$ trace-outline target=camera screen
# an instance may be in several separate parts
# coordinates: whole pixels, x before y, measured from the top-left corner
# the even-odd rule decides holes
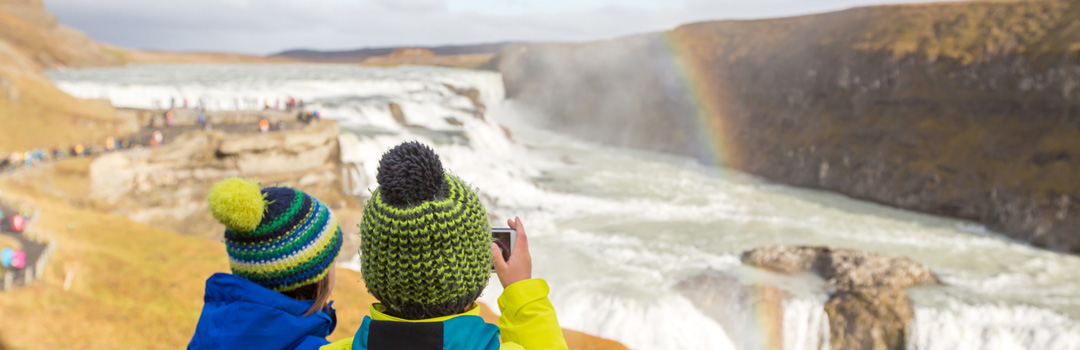
[[[504,260],[508,261],[511,255],[513,245],[512,236],[515,232],[511,229],[493,229],[492,232],[493,239],[500,249],[502,253]]]

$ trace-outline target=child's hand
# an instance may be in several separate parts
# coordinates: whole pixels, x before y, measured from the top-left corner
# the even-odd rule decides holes
[[[527,239],[523,224],[517,216],[514,220],[508,220],[508,225],[516,231],[516,241],[509,261],[504,261],[502,254],[495,242],[491,244],[494,266],[501,283],[504,288],[514,283],[525,280],[531,279],[531,257],[529,251]]]

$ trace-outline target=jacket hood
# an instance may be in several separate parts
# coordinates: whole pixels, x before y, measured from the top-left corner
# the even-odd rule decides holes
[[[314,303],[310,300],[296,300],[247,280],[230,274],[216,273],[207,280],[203,309],[194,335],[188,346],[189,349],[314,349],[327,344],[325,337],[332,333],[336,326],[336,316],[333,308],[328,308],[329,312],[319,311],[307,316],[302,316]]]

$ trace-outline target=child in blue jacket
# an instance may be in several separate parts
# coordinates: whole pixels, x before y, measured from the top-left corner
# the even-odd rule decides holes
[[[324,204],[302,191],[285,187],[262,188],[255,182],[233,178],[214,185],[209,196],[210,209],[214,217],[226,226],[225,241],[232,274],[216,273],[207,280],[203,308],[195,334],[188,345],[188,349],[316,349],[329,343],[325,339],[336,327],[335,313],[328,303],[335,281],[333,265],[342,243],[342,233],[337,220]]]

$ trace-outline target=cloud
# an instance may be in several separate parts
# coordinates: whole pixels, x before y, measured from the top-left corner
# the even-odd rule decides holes
[[[47,0],[46,5],[62,22],[86,32],[94,39],[131,48],[196,51],[222,51],[265,54],[293,48],[336,49],[351,49],[363,47],[471,43],[506,41],[588,41],[672,28],[683,23],[711,19],[770,17],[829,10],[863,4],[883,3],[888,0],[831,0],[809,1],[781,0],[685,0],[682,5],[654,9],[626,6],[612,0],[606,6],[590,9],[525,13],[496,13],[449,11],[445,0],[70,0]]]
[[[445,0],[377,0],[389,9],[407,12],[428,12],[443,11],[447,9],[447,4]]]

